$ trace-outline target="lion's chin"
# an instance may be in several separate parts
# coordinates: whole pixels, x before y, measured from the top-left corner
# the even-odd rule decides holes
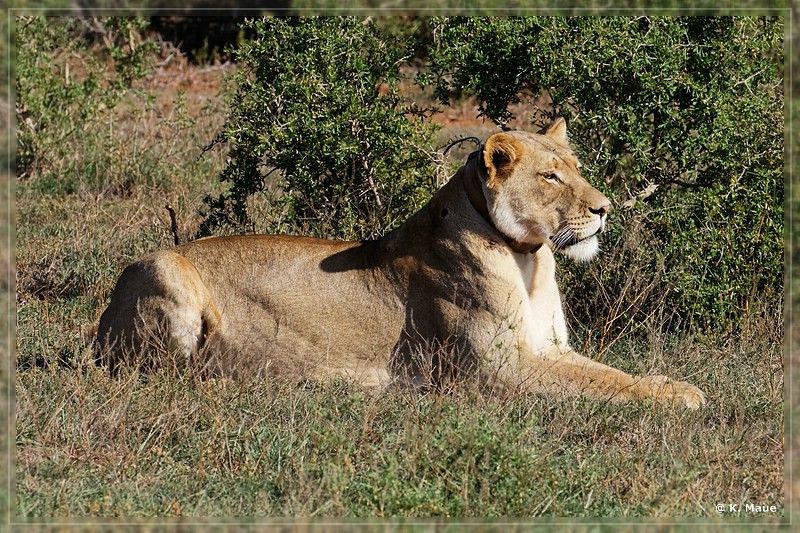
[[[599,250],[599,242],[597,237],[594,235],[584,239],[562,249],[563,253],[572,259],[578,262],[587,262],[594,258]]]

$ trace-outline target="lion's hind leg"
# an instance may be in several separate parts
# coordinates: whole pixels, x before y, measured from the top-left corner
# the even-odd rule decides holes
[[[110,304],[99,320],[98,341],[102,360],[114,374],[122,364],[127,363],[146,370],[170,365],[178,370],[196,366],[196,360],[208,338],[221,329],[221,317],[208,289],[194,265],[187,259],[172,251],[163,251],[152,255],[128,266],[123,272],[112,294]]]

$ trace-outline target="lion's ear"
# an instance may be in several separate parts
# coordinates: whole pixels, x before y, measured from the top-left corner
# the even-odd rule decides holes
[[[496,180],[504,181],[507,178],[521,154],[521,146],[518,141],[509,135],[502,133],[497,133],[488,138],[484,146],[483,155],[484,164],[488,175],[488,182],[491,183]]]
[[[539,132],[550,137],[559,144],[564,145],[568,145],[568,141],[566,127],[566,123],[563,118],[559,117]]]

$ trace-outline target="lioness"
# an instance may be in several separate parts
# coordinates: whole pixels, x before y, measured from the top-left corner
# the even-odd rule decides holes
[[[570,349],[551,250],[560,250],[581,261],[594,257],[610,205],[606,197],[579,175],[579,163],[569,147],[564,119],[558,119],[538,133],[504,132],[491,135],[429,203],[389,235],[374,241],[340,242],[288,236],[250,236],[206,238],[148,255],[124,269],[97,329],[103,360],[113,372],[124,361],[150,366],[162,363],[165,352],[172,354],[178,366],[201,367],[215,375],[248,376],[274,372],[294,372],[317,378],[348,376],[367,386],[434,383],[471,374],[488,376],[506,388],[584,395],[618,401],[652,399],[698,408],[706,402],[703,392],[690,384],[660,376],[635,377],[582,356]]]

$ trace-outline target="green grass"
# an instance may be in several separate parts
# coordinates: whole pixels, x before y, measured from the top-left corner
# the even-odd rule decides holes
[[[21,373],[17,382],[17,511],[23,516],[263,516],[390,517],[607,516],[630,517],[671,516],[715,517],[715,502],[782,502],[781,387],[767,371],[729,385],[740,390],[738,400],[713,392],[711,406],[697,413],[651,405],[611,405],[580,399],[553,399],[527,395],[490,397],[466,388],[447,395],[422,395],[415,393],[372,394],[344,381],[322,384],[303,381],[199,382],[161,372],[145,380],[133,374],[114,381],[92,365],[75,370],[33,370]]]
[[[399,392],[376,394],[342,380],[326,384],[303,381],[205,382],[160,372],[146,378],[129,374],[115,381],[93,365],[80,331],[98,317],[123,266],[141,254],[172,245],[166,203],[176,208],[183,240],[198,230],[203,196],[219,190],[214,180],[226,155],[217,150],[198,156],[224,119],[225,108],[215,94],[189,95],[179,124],[174,95],[160,93],[155,102],[132,95],[128,106],[115,111],[113,131],[105,115],[71,143],[69,160],[52,160],[16,184],[17,241],[16,422],[16,493],[12,511],[19,520],[55,521],[55,517],[286,517],[331,518],[400,517],[500,518],[615,517],[617,521],[677,517],[717,523],[716,504],[777,504],[777,514],[724,516],[722,521],[772,523],[785,519],[784,500],[782,298],[760,300],[728,332],[698,338],[660,332],[657,322],[601,352],[591,343],[586,352],[634,374],[661,373],[689,380],[707,392],[710,404],[698,413],[649,404],[626,405],[521,394],[489,395],[468,384],[448,395]],[[85,170],[100,161],[103,169],[86,179]],[[463,136],[460,131],[444,130],[441,138]],[[594,335],[579,329],[579,337]]]

